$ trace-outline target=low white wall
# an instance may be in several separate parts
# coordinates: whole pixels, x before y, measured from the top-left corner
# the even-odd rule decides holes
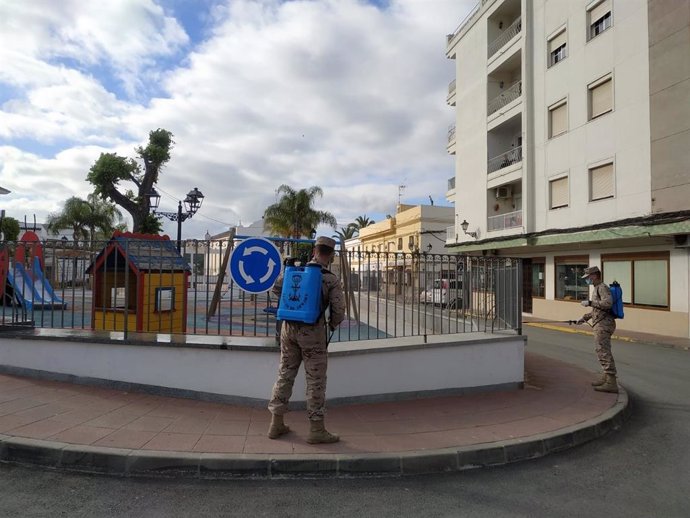
[[[223,350],[214,348],[154,345],[128,345],[116,342],[104,343],[50,339],[3,338],[0,342],[0,367],[6,372],[26,372],[37,371],[81,378],[138,384],[226,396],[240,400],[268,400],[278,367],[279,354],[276,350],[262,346]],[[420,344],[424,337],[413,337],[330,344],[327,394],[329,399],[354,398],[401,393],[452,390],[522,383],[524,367],[524,336],[502,336],[474,333],[429,337],[429,344]],[[293,393],[293,402],[304,401],[305,387],[303,369],[299,370]]]

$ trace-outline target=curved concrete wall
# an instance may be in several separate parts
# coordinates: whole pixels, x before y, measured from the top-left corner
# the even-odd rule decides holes
[[[0,369],[4,372],[99,384],[138,388],[154,392],[211,398],[261,405],[268,400],[277,371],[279,352],[270,340],[249,338],[233,340],[226,349],[198,344],[169,344],[135,345],[114,341],[89,341],[83,337],[79,339],[28,337],[4,337],[0,344]],[[450,393],[484,389],[518,387],[523,381],[525,337],[516,335],[504,336],[474,333],[428,337],[428,343],[422,344],[423,337],[417,337],[336,343],[329,347],[328,396],[330,402],[379,400],[441,392]],[[293,402],[304,402],[305,386],[302,368],[293,390]]]

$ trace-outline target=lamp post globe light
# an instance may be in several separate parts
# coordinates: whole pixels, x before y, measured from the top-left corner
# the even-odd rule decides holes
[[[152,188],[148,195],[150,208],[152,213],[166,218],[172,221],[177,221],[177,232],[176,247],[179,254],[181,250],[181,223],[193,217],[200,208],[204,199],[204,195],[195,186],[187,195],[184,200],[184,213],[183,210],[183,202],[178,200],[178,207],[177,212],[169,212],[157,211],[160,201],[160,196],[156,190]]]

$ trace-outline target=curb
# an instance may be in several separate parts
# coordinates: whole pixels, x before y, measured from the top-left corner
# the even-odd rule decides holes
[[[299,456],[288,454],[226,454],[148,451],[86,446],[0,435],[0,461],[46,467],[72,472],[95,473],[127,477],[139,476],[200,479],[265,478],[271,479],[312,477],[343,478],[362,476],[400,476],[460,471],[469,469],[501,465],[533,459],[566,450],[594,440],[620,428],[631,413],[630,401],[625,388],[621,387],[616,403],[609,409],[598,417],[551,432],[521,438],[469,446],[430,450],[380,454],[307,454]]]
[[[581,334],[586,335],[593,336],[593,331],[588,331],[576,329],[571,329],[556,325],[540,323],[536,323],[525,322],[524,326],[527,325],[533,327],[557,331],[574,334]],[[630,342],[640,342],[642,341],[630,337],[613,334],[611,337],[611,339]]]

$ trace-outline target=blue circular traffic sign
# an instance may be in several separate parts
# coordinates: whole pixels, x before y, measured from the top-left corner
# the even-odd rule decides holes
[[[229,270],[232,279],[239,288],[250,293],[262,293],[268,291],[273,285],[282,271],[282,260],[278,248],[269,240],[262,238],[247,238],[235,247],[230,257]]]

